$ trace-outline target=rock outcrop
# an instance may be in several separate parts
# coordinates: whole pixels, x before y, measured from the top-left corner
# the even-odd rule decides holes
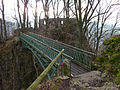
[[[104,77],[102,77],[102,73],[99,71],[92,71],[84,74],[82,74],[77,77],[73,77],[71,78],[66,76],[62,77],[57,77],[53,79],[47,81],[45,80],[44,79],[43,83],[38,86],[37,90],[120,90],[120,86],[113,83],[114,82],[109,81]]]
[[[73,78],[72,79],[70,82],[72,83],[70,84],[71,90],[119,90],[120,88],[120,86],[118,85],[116,85],[112,82],[106,81],[108,80],[104,78],[106,77],[102,77],[102,75],[100,71],[93,71],[83,74],[82,73],[79,77]]]

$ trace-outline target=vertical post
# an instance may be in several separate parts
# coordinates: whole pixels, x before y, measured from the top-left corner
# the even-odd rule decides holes
[[[60,58],[59,56],[57,63],[58,63],[57,72],[57,76],[59,76],[59,72],[60,66]]]
[[[92,70],[92,59],[93,59],[91,54],[91,61],[90,66],[90,70]]]
[[[70,65],[70,77],[71,75],[71,60],[69,61]]]
[[[64,72],[63,63],[63,56],[61,54],[61,72],[62,76],[64,76]]]

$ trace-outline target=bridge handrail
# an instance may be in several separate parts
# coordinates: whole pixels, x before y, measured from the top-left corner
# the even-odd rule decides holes
[[[25,42],[31,46],[39,53],[43,56],[48,60],[51,60],[51,58],[46,55],[38,49],[35,47],[22,37],[19,38],[25,41]]]
[[[58,53],[61,51],[58,50],[53,48],[42,42],[34,38],[23,33],[20,33],[26,36],[27,37],[28,37],[33,40],[41,44],[54,51]],[[62,55],[67,58],[71,60],[74,59],[72,57],[64,53]],[[48,56],[47,58],[49,58],[51,60]]]
[[[26,37],[32,40],[29,36],[23,33],[20,34],[20,39],[21,39],[26,42],[26,43],[29,44],[31,47],[34,48],[38,53],[40,53],[42,56],[44,56],[48,61],[52,61],[52,59],[54,59],[54,58],[49,57],[48,55],[46,55],[45,53],[40,50],[35,46],[26,40],[24,37]],[[55,52],[54,50],[51,49],[53,51],[56,53],[59,53],[59,52]],[[50,49],[50,47],[46,47]],[[55,64],[58,65],[58,63]],[[25,36],[23,37],[23,36]],[[33,40],[34,41],[34,40]],[[53,54],[53,53],[52,53]],[[57,55],[57,54],[56,54]]]
[[[56,52],[59,53],[60,51],[51,47],[52,46],[49,46],[46,44],[32,37],[28,35],[24,34],[26,36],[32,39],[33,40],[34,40],[39,43],[45,46],[50,49],[51,49]],[[74,59],[72,57],[64,53],[62,55],[67,58],[71,60]],[[22,32],[22,34],[23,34],[23,33]]]
[[[62,54],[64,50],[63,48],[61,52],[59,52],[59,53],[53,61],[52,59],[52,61],[48,66],[40,75],[41,76],[38,76],[36,80],[26,89],[29,90],[35,90],[39,84],[47,74],[51,69],[58,59]]]
[[[49,55],[48,56],[49,53],[46,54],[46,50],[45,49],[47,49],[47,53],[50,49],[50,53],[51,52],[50,48],[45,46],[46,45],[44,45],[40,43],[39,43],[33,39],[29,36],[23,33],[20,33],[20,39],[22,43],[23,48],[28,48],[35,56],[37,58],[43,69],[45,69],[46,66],[50,64],[49,63],[57,56],[59,52],[56,52],[52,50],[52,55],[50,55],[50,58]],[[50,78],[50,75],[48,74],[51,74],[51,76],[54,76],[57,71],[56,68],[59,67],[61,58],[64,58],[63,57],[59,58],[59,59],[54,65],[54,67],[52,67],[53,71],[52,73],[47,74],[48,78]],[[54,58],[52,57],[51,59],[51,56],[53,56],[55,55],[55,56]],[[43,61],[44,62],[41,61],[42,59]],[[41,48],[39,48],[40,46]],[[43,49],[41,49],[42,47]],[[45,50],[45,52],[43,51]]]
[[[71,56],[73,59],[71,60],[83,66],[84,67],[85,67],[89,70],[90,69],[91,71],[92,64],[92,60],[95,55],[94,53],[94,55],[89,53],[84,53],[86,52],[79,51],[79,49],[73,49],[75,48],[72,46],[70,47],[69,48],[70,45],[65,44],[51,39],[49,38],[43,37],[43,36],[32,33],[28,33],[28,35],[46,44],[60,51],[63,47],[65,49],[64,53],[67,55]],[[73,47],[74,48],[70,48],[72,47]]]
[[[79,51],[84,53],[85,55],[86,53],[90,55],[96,56],[96,54],[82,49],[75,47],[72,46],[58,41],[56,40],[50,39],[52,38],[45,37],[41,35],[36,34],[31,32],[28,33],[34,34],[41,37],[51,41],[53,41],[63,45],[71,48]]]

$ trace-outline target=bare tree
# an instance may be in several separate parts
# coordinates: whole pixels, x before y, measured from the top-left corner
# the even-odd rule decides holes
[[[99,4],[97,9],[96,10],[96,15],[93,17],[96,17],[94,22],[91,21],[91,25],[90,23],[87,33],[88,33],[87,36],[88,34],[87,38],[89,42],[90,45],[92,41],[93,42],[91,46],[93,46],[94,50],[95,48],[96,55],[98,50],[98,49],[102,41],[107,37],[108,37],[108,34],[110,34],[111,30],[103,28],[107,25],[106,23],[109,19],[109,17],[113,14],[114,10],[114,7],[118,4],[112,4],[111,2],[103,8],[102,4]],[[114,29],[117,23],[117,21],[116,21],[113,27]],[[112,30],[112,32],[115,32],[113,30],[115,30],[111,28]]]
[[[14,16],[11,17],[16,21],[17,27],[18,28],[20,28],[20,24],[17,16],[16,15],[16,11],[14,7]]]
[[[100,42],[104,36],[107,32],[108,31],[104,32],[103,32],[106,21],[108,20],[112,13],[111,11],[114,6],[118,5],[119,4],[115,2],[118,0],[116,0],[113,5],[113,3],[111,3],[112,0],[108,3],[110,4],[106,4],[105,9],[103,5],[101,5],[102,0],[74,0],[74,7],[76,7],[72,11],[76,18],[77,22],[77,31],[76,35],[78,39],[80,48],[84,48],[85,46],[85,49],[88,45],[88,49],[90,47],[89,44],[89,42],[92,40],[90,39],[95,40],[96,43],[94,45],[97,52],[98,48]],[[116,24],[115,25],[116,27]]]
[[[7,40],[7,35],[6,24],[5,20],[4,7],[4,0],[1,0],[2,6],[2,10],[1,8],[3,22],[4,28],[4,34],[5,38],[3,39]]]
[[[39,17],[39,28],[41,28],[41,14],[44,12],[42,11],[41,10]]]
[[[36,30],[38,26],[37,25],[37,4],[38,0],[35,0],[36,4],[35,10],[34,21],[34,32]]]
[[[29,28],[29,18],[28,7],[27,8],[27,20],[26,25],[27,23],[27,28]]]
[[[85,41],[86,43],[85,39],[86,40],[85,34],[88,29],[89,24],[91,20],[92,19],[96,16],[94,16],[95,11],[99,4],[101,0],[97,0],[96,2],[98,3],[95,3],[95,0],[86,0],[88,1],[84,0],[86,1],[80,0],[74,0],[75,10],[75,14],[77,21],[77,36],[80,43],[78,44],[80,44],[80,48],[83,48],[84,47],[83,43],[84,44]]]
[[[1,30],[0,33],[1,31],[0,36],[0,41],[3,42],[3,30],[2,23],[2,19],[0,19],[0,23],[1,27],[0,26]]]
[[[112,28],[111,33],[111,35],[112,37],[114,33],[118,31],[117,29],[116,31],[116,27],[118,23],[119,17],[119,13],[117,13],[115,22]]]
[[[52,4],[53,12],[54,20],[56,17],[56,11],[55,13],[56,7],[55,6],[57,2],[57,0],[52,0]]]
[[[64,6],[66,14],[66,21],[65,19],[66,22],[65,27],[66,25],[65,31],[66,35],[65,42],[67,43],[68,40],[67,35],[68,37],[69,27],[69,9],[70,5],[68,4],[70,4],[70,0],[66,0],[68,1],[64,1]]]
[[[48,31],[49,25],[49,21],[48,23],[49,17],[49,12],[48,14],[49,10],[49,6],[52,0],[41,0],[42,2],[44,12],[45,16],[46,28],[46,36]]]
[[[21,18],[20,7],[19,0],[17,0],[17,6],[19,18],[19,20],[21,28],[23,28],[22,19]]]
[[[105,24],[107,20],[110,16],[112,13],[108,11],[110,11],[110,9],[108,9],[109,7],[106,9],[104,14],[100,16],[101,10],[99,10],[98,15],[97,25],[96,32],[96,39],[97,37],[96,46],[96,53],[97,53],[100,41],[101,37],[102,38],[104,32],[105,34],[105,32],[104,30],[103,32]],[[100,20],[101,18],[101,22],[100,24]],[[100,25],[101,25],[101,26],[100,27]]]
[[[23,30],[25,28],[26,24],[26,19],[27,15],[26,17],[27,13],[28,9],[27,11],[28,8],[27,7],[29,0],[25,0],[23,1],[22,1],[24,5],[24,9],[23,16]]]
[[[28,27],[29,20],[28,22],[29,19],[28,12],[28,4],[29,0],[21,0],[24,6],[23,14],[22,14],[21,15],[20,8],[20,0],[17,0],[17,6],[19,18],[21,28],[24,29],[25,29],[26,25]],[[22,17],[22,16],[23,15],[23,20],[21,17]]]
[[[55,24],[55,28],[58,28],[58,21],[60,20],[58,20],[60,16],[64,9],[64,6],[62,10],[62,11],[59,12],[59,8],[61,0],[52,0],[52,3],[53,13]]]

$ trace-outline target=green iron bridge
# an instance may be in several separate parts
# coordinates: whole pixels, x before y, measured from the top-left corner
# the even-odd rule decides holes
[[[54,76],[58,71],[59,66],[61,61],[61,59],[67,59],[69,61],[70,69],[70,74],[71,76],[75,76],[79,75],[83,73],[89,72],[92,68],[92,61],[95,56],[95,54],[81,49],[79,49],[75,47],[65,44],[61,42],[59,42],[55,40],[49,39],[51,38],[43,37],[43,36],[32,33],[24,34],[25,33],[20,33],[20,39],[22,43],[22,47],[25,48],[29,49],[34,55],[37,59],[41,66],[42,66],[42,67],[44,71],[47,67],[58,54],[63,48],[64,50],[64,51],[47,75],[48,78],[50,78]]]

